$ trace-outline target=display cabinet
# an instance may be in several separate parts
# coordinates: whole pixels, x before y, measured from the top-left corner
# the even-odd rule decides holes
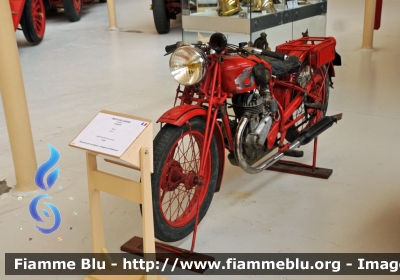
[[[255,41],[259,37],[261,32],[267,33],[267,40],[272,50],[278,45],[290,40],[302,37],[302,33],[308,31],[309,36],[325,36],[326,26],[327,4],[327,0],[310,0],[306,1],[294,0],[281,0],[273,2],[282,2],[273,6],[276,12],[256,11],[254,6],[264,2],[257,0],[250,1],[246,4],[244,0],[235,3],[240,7],[240,11],[228,16],[219,16],[219,9],[218,0],[197,0],[196,4],[192,1],[182,0],[182,19],[183,41],[190,42],[194,42],[199,40],[205,41],[215,32],[220,32],[227,36],[229,43],[234,44],[241,42]]]

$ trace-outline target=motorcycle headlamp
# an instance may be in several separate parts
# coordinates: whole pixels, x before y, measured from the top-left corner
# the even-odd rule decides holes
[[[206,70],[206,56],[201,50],[194,48],[190,46],[184,46],[177,49],[172,53],[169,64],[171,73],[175,80],[179,83],[186,86],[190,86],[196,84],[201,81],[205,74]]]

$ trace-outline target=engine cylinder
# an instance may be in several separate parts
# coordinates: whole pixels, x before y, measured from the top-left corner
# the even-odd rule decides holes
[[[236,95],[232,98],[233,108],[233,109],[237,118],[239,118],[244,114],[246,113],[250,115],[257,115],[263,112],[263,99],[259,94],[253,93],[247,93],[245,94]]]

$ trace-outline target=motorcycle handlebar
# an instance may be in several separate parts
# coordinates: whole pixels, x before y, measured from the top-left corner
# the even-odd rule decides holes
[[[171,45],[167,45],[165,48],[165,50],[167,53],[171,53],[177,49],[178,45],[179,42],[176,43]]]
[[[243,48],[249,52],[252,52],[258,54],[267,56],[280,60],[284,61],[283,60],[287,59],[287,55],[284,54],[266,50],[256,48],[252,47]],[[180,41],[177,42],[177,43],[170,45],[165,46],[166,55],[171,53],[173,52],[179,47],[186,44],[191,45],[199,45],[203,44],[201,42],[195,43],[184,43]]]
[[[194,43],[192,43],[179,41],[176,43],[171,45],[167,45],[165,48],[166,53],[165,55],[171,54],[173,52],[178,48],[184,46],[191,46],[202,49],[204,50],[208,48],[208,44],[207,43],[203,43],[199,41],[200,42]]]
[[[284,54],[266,50],[262,50],[261,53],[261,55],[263,55],[278,59],[283,61],[284,60],[288,57]]]

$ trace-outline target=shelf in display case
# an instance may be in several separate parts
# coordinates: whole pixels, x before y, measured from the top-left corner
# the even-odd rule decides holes
[[[258,12],[248,12],[248,6],[241,6],[243,12],[247,12],[247,18],[242,18],[238,14],[223,17],[219,16],[216,9],[207,9],[201,12],[197,12],[183,11],[182,18],[182,26],[185,31],[221,32],[232,33],[248,34],[285,24],[317,16],[327,14],[327,0],[307,0],[311,4],[299,5],[289,8],[283,4],[275,5],[276,12],[272,13]]]

